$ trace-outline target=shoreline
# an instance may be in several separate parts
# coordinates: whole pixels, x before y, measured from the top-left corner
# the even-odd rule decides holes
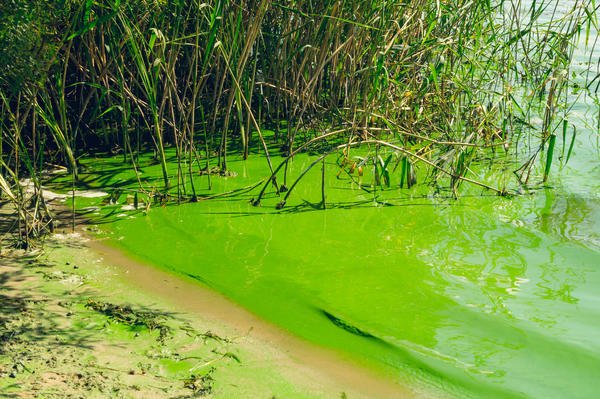
[[[80,330],[73,315],[84,317],[78,323],[88,322],[91,316],[83,310],[86,298],[100,298],[100,302],[122,303],[135,309],[152,309],[181,319],[207,332],[205,336],[236,337],[232,340],[227,339],[227,354],[241,362],[238,366],[227,364],[219,365],[214,389],[207,397],[340,398],[396,398],[437,397],[446,395],[396,382],[390,377],[361,365],[347,355],[306,341],[254,315],[216,291],[138,260],[85,231],[85,226],[79,223],[75,233],[56,233],[46,238],[43,250],[31,258],[26,251],[9,262],[0,262],[3,276],[23,274],[25,278],[0,280],[0,296],[27,297],[29,292],[38,292],[43,297],[33,300],[59,304],[31,322],[45,322],[46,316],[72,329],[69,334],[88,333]],[[78,363],[74,368],[82,371],[63,370],[62,374],[35,362],[35,382],[23,372],[15,377],[20,383],[14,384],[10,361],[0,355],[0,394],[15,393],[17,397],[32,397],[27,390],[45,394],[58,388],[72,393],[72,398],[87,392],[71,380],[83,374],[97,385],[107,384],[123,393],[122,397],[172,397],[147,386],[138,394],[136,384],[128,386],[125,382],[141,374],[111,349],[115,344],[139,355],[148,350],[140,348],[132,335],[105,338],[103,334],[89,343],[93,351],[76,354],[73,358],[92,356],[99,359],[107,357],[105,369],[115,371],[109,380],[96,381],[97,367]],[[181,374],[163,372],[159,372],[162,385],[169,383],[173,390],[181,389]],[[65,293],[57,292],[66,287],[69,301],[73,294],[77,299],[66,314],[62,314]],[[36,351],[37,342],[24,339],[23,353]],[[0,354],[14,342],[0,340]],[[46,357],[53,359],[57,349],[48,346]],[[0,320],[12,318],[20,316],[0,313]],[[175,331],[173,340],[180,340],[180,331]],[[69,231],[63,226],[58,231]]]
[[[359,364],[343,354],[305,341],[262,319],[236,304],[221,294],[209,288],[135,259],[122,251],[97,239],[92,239],[86,243],[92,251],[102,256],[103,261],[117,267],[120,279],[126,279],[128,275],[135,275],[135,279],[128,279],[127,284],[150,294],[154,297],[188,313],[199,315],[213,325],[244,335],[244,339],[251,345],[268,348],[269,352],[277,354],[278,367],[283,367],[303,376],[304,382],[338,390],[351,397],[380,398],[410,398],[428,396],[412,387],[404,386],[377,372]]]

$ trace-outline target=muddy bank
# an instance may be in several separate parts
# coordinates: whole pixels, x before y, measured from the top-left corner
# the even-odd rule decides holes
[[[0,261],[0,373],[0,397],[67,397],[71,398],[88,397],[185,397],[212,396],[214,376],[219,366],[230,367],[229,363],[238,363],[233,339],[217,336],[179,314],[144,301],[142,297],[114,295],[103,284],[112,282],[103,265],[91,263],[90,255],[75,237],[68,237],[68,242],[55,238],[48,240],[46,252],[3,251]]]

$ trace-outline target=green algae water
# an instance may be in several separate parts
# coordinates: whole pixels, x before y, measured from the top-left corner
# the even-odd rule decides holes
[[[117,246],[152,264],[194,280],[221,293],[265,319],[309,341],[349,354],[367,367],[378,369],[396,381],[437,389],[457,397],[479,397],[592,398],[600,387],[600,163],[597,129],[580,128],[570,162],[555,169],[548,185],[512,198],[501,198],[470,187],[458,200],[407,190],[364,191],[360,181],[335,177],[337,170],[331,160],[327,166],[327,210],[320,209],[320,172],[316,166],[297,187],[287,207],[278,212],[273,208],[280,199],[270,194],[259,208],[249,205],[260,189],[244,190],[236,196],[152,209],[149,213],[120,214],[104,227]],[[256,156],[247,161],[233,160],[229,164],[238,177],[212,177],[214,193],[250,186],[267,175],[265,160]],[[571,114],[585,120],[598,109],[577,103]],[[295,158],[289,174],[296,175],[312,161],[308,155]],[[110,180],[120,179],[113,169],[106,168]],[[365,187],[371,177],[364,175]]]
[[[259,209],[249,204],[253,191],[235,198],[153,209],[145,216],[126,217],[110,226],[116,245],[154,264],[193,279],[223,294],[262,317],[310,341],[348,353],[400,381],[434,386],[457,396],[496,397],[594,397],[600,376],[600,295],[600,235],[599,156],[590,133],[579,140],[573,162],[561,170],[554,187],[510,199],[483,195],[465,196],[457,201],[392,193],[389,200],[377,202],[356,187],[343,189],[327,188],[331,203],[326,211],[298,200],[298,206],[277,213],[270,205]],[[314,171],[312,179],[300,186],[296,197],[319,202],[319,171]],[[260,160],[236,164],[241,176],[224,180],[253,180],[253,171],[265,166]],[[352,198],[354,202],[343,203],[340,198]]]

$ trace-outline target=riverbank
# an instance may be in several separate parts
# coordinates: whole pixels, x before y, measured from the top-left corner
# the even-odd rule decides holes
[[[258,398],[413,397],[422,395],[354,365],[340,354],[304,342],[257,318],[216,293],[130,259],[102,242],[91,240],[81,233],[65,233],[48,236],[42,249],[28,252],[4,249],[0,261],[0,293],[2,305],[0,319],[0,395],[7,397],[221,397]]]

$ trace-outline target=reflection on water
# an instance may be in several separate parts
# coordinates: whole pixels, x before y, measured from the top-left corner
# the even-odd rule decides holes
[[[493,218],[485,223],[475,220],[479,212],[471,212],[454,220],[457,229],[470,229],[470,238],[463,235],[444,239],[439,242],[430,262],[438,262],[440,277],[451,282],[446,289],[446,296],[454,298],[457,306],[448,314],[449,323],[436,331],[440,346],[471,364],[480,372],[485,372],[496,383],[534,397],[544,396],[561,397],[557,392],[569,393],[569,397],[589,395],[593,390],[586,390],[578,384],[594,387],[599,371],[600,361],[599,342],[593,337],[599,326],[595,294],[600,283],[597,267],[600,263],[598,248],[590,248],[571,238],[593,232],[596,225],[586,223],[591,212],[600,209],[597,202],[564,207],[572,198],[555,202],[547,196],[543,207],[536,208],[532,218],[515,208],[515,201],[511,201],[510,207],[494,207],[499,216],[495,223]],[[549,218],[556,211],[561,217]],[[544,380],[538,386],[532,382]],[[438,259],[448,259],[443,264]],[[526,205],[525,211],[533,210]]]
[[[576,194],[571,194],[557,193],[549,189],[544,195],[545,199],[543,205],[535,210],[535,214],[531,215],[531,221],[535,227],[544,232],[552,235],[566,241],[577,242],[592,249],[600,250],[600,235],[597,228],[600,224],[600,199],[596,198],[584,198]]]

